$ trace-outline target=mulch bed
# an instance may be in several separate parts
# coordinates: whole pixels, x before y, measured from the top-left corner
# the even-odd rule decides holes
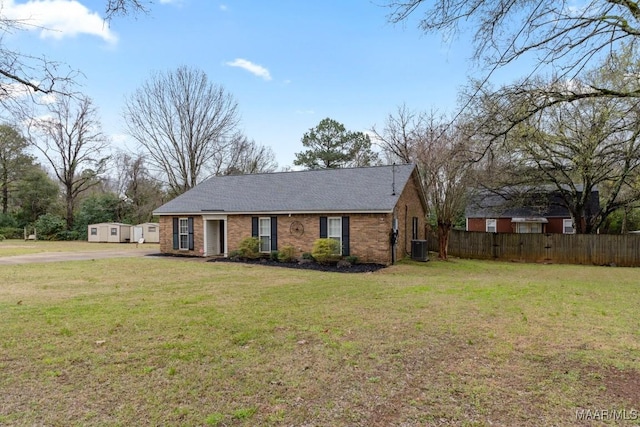
[[[227,258],[214,258],[209,260],[209,262],[231,262],[258,265],[270,266],[288,268],[320,271],[325,272],[352,273],[368,273],[377,271],[386,267],[380,264],[360,263],[344,266],[339,266],[336,264],[321,264],[314,262],[280,262],[267,259],[247,260],[243,260]]]

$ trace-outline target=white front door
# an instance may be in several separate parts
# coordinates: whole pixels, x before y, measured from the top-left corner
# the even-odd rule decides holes
[[[204,231],[205,251],[204,256],[227,256],[226,227],[227,223],[226,216],[204,216]]]

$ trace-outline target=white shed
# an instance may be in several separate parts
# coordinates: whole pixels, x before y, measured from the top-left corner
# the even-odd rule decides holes
[[[159,223],[146,222],[132,227],[132,235],[131,242],[138,242],[142,237],[145,243],[160,243],[160,234]]]
[[[127,243],[131,241],[131,232],[132,226],[127,224],[119,223],[100,223],[98,224],[90,224],[88,227],[88,241],[93,242]]]

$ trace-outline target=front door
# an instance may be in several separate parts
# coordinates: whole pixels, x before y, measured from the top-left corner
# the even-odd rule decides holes
[[[226,241],[225,237],[226,223],[226,219],[222,218],[213,218],[209,219],[205,218],[204,225],[205,223],[205,251],[204,256],[226,256]]]

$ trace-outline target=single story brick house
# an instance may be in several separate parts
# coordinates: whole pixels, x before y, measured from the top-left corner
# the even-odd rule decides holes
[[[268,253],[287,245],[293,246],[298,257],[305,252],[311,252],[314,241],[319,238],[333,238],[339,241],[342,256],[357,256],[359,261],[386,264],[410,254],[412,240],[425,239],[426,201],[417,168],[413,164],[359,168],[330,169],[212,177],[158,208],[152,213],[160,218],[160,251],[168,254],[202,256],[228,256],[229,252],[238,248],[243,239],[253,236],[260,238],[260,252]],[[394,226],[397,230],[397,244],[392,258],[391,234]]]
[[[564,204],[561,197],[553,190],[542,188],[536,191],[528,190],[524,196],[513,192],[503,194],[480,192],[473,197],[466,209],[466,231],[472,231],[502,233],[550,233],[571,234],[575,233],[574,221],[570,212]],[[599,192],[594,189],[589,200],[588,212],[599,212]]]

